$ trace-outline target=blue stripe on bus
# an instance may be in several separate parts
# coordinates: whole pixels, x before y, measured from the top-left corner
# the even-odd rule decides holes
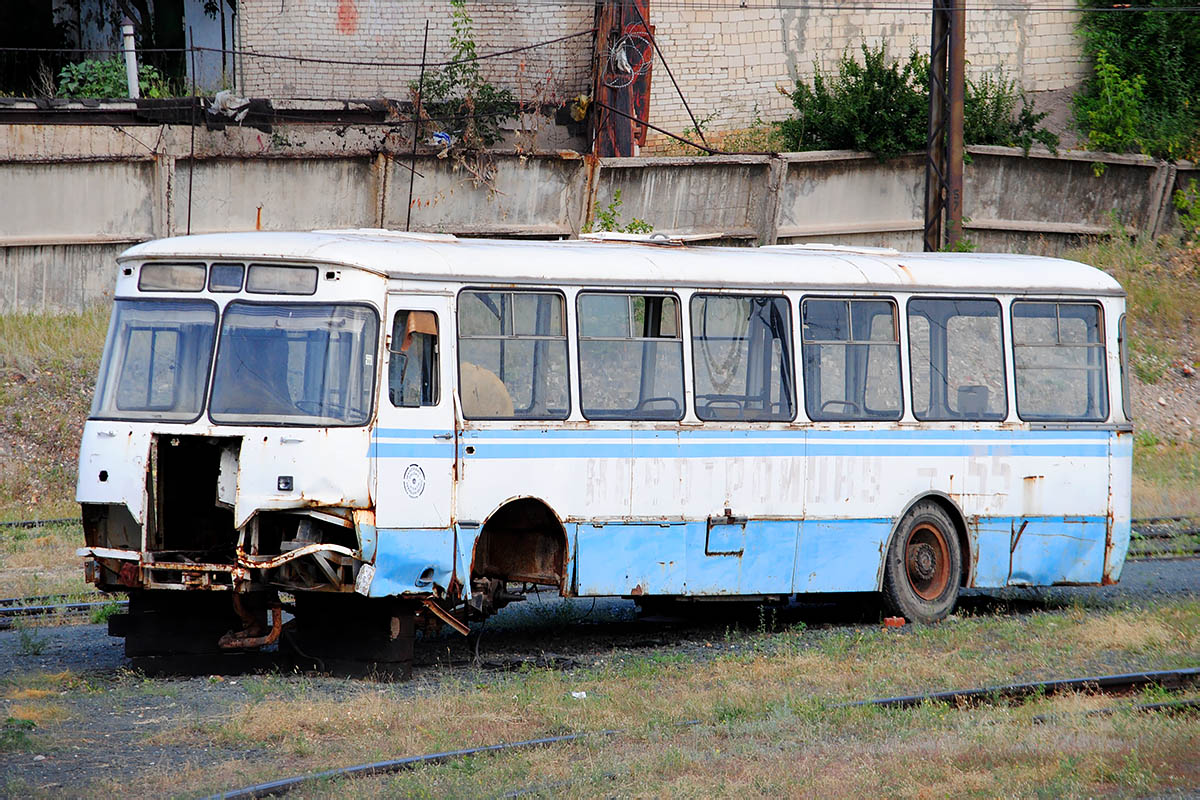
[[[549,437],[562,440],[597,439],[649,439],[656,440],[681,439],[748,439],[806,437],[808,441],[821,440],[844,440],[849,438],[892,439],[906,441],[989,439],[1008,441],[1015,439],[1088,441],[1108,443],[1109,431],[1047,431],[1019,430],[1007,431],[850,429],[838,431],[805,429],[705,430],[647,430],[625,429],[619,430],[500,429],[494,430],[465,430],[460,438],[484,440],[528,439],[539,440]],[[375,439],[422,438],[452,434],[448,429],[376,429],[373,435]]]
[[[629,430],[573,431],[549,430],[464,431],[462,438],[478,448],[472,456],[485,459],[590,458],[707,458],[752,457],[994,457],[1062,455],[1083,458],[1106,458],[1109,454],[1108,432],[1082,431],[908,431],[883,430],[803,431],[754,430],[750,431],[639,431]],[[433,435],[449,433],[435,430],[380,429],[369,448],[368,457],[452,457],[452,443],[430,441]],[[415,442],[401,442],[394,439],[422,439]]]

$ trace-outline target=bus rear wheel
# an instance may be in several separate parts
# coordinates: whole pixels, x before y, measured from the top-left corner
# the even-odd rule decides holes
[[[884,601],[890,611],[911,621],[926,624],[934,623],[946,617],[954,607],[958,595],[962,556],[954,524],[944,509],[935,502],[926,501],[917,504],[903,520],[889,548],[885,565],[884,584]]]

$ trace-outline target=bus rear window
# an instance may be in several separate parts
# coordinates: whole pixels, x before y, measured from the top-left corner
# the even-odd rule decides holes
[[[1105,355],[1100,306],[1088,303],[1032,302],[1023,301],[1012,304],[1013,340],[1017,413],[1024,420],[1063,420],[1104,421],[1108,415],[1108,404]]]

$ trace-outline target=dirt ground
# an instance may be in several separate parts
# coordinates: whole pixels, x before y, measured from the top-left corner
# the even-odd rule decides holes
[[[535,598],[511,607],[488,622],[479,641],[448,634],[419,642],[418,663],[411,682],[387,685],[368,680],[277,672],[148,679],[128,668],[120,640],[108,637],[102,624],[0,631],[0,675],[6,676],[8,708],[29,696],[50,704],[36,740],[44,745],[0,754],[0,795],[15,796],[31,789],[48,796],[86,796],[98,780],[135,787],[140,776],[165,773],[196,774],[211,766],[229,770],[231,762],[276,762],[286,774],[289,760],[258,745],[210,739],[174,741],[170,733],[182,723],[197,726],[215,725],[269,693],[285,697],[298,691],[340,704],[387,691],[389,697],[418,697],[449,687],[479,687],[494,683],[513,671],[546,666],[568,672],[644,653],[696,664],[748,645],[742,637],[729,632],[762,629],[762,613],[757,606],[712,606],[674,618],[637,618],[633,602],[621,600],[556,600]],[[1119,586],[969,593],[962,601],[963,613],[1026,613],[1060,609],[1139,608],[1164,597],[1200,596],[1200,559],[1130,561]],[[863,623],[852,606],[808,605],[775,612],[770,625],[806,623],[805,643],[818,648],[823,638],[857,628],[877,628],[878,622]],[[1096,660],[1088,665],[1094,675],[1162,667],[1147,653],[1137,661]]]

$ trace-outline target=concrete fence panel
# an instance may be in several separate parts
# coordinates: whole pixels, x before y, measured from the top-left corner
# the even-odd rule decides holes
[[[966,169],[964,184],[965,231],[981,250],[1044,252],[1059,252],[1088,236],[1104,234],[1118,223],[1132,233],[1152,232],[1157,226],[1168,165],[1147,157],[1069,151],[1058,154],[1032,153],[1026,158],[1019,148],[973,146],[968,149],[971,160]]]
[[[593,212],[605,210],[614,203],[617,191],[621,191],[621,203],[617,213],[622,226],[636,218],[651,224],[656,232],[683,234],[715,240],[762,242],[773,222],[774,190],[770,185],[771,159],[767,156],[712,156],[700,157],[613,158],[601,160],[593,202]]]
[[[322,158],[216,158],[195,160],[193,186],[191,166],[186,158],[176,159],[171,203],[171,234],[183,234],[188,228],[189,201],[191,208],[191,233],[200,233],[262,230],[310,230],[316,228],[349,228],[378,226],[376,174],[371,157],[338,157]]]
[[[412,181],[412,209],[410,226],[412,230],[482,236],[553,237],[578,235],[586,199],[586,161],[572,152],[564,155],[524,156],[513,154],[491,154],[480,162],[469,156],[464,161],[420,155],[416,162],[416,173],[410,172],[408,158],[389,159],[382,219],[383,227],[404,230],[408,221],[410,177]]]
[[[0,162],[0,195],[3,199],[3,211],[0,215],[0,244],[17,245],[136,241],[154,236],[156,229],[155,176],[156,162],[146,159],[99,160],[46,162]]]
[[[780,156],[786,166],[780,190],[778,222],[776,232],[779,243],[825,242],[894,247],[901,249],[921,249],[923,235],[924,155],[904,155],[884,162],[872,155],[847,150],[786,154]]]

